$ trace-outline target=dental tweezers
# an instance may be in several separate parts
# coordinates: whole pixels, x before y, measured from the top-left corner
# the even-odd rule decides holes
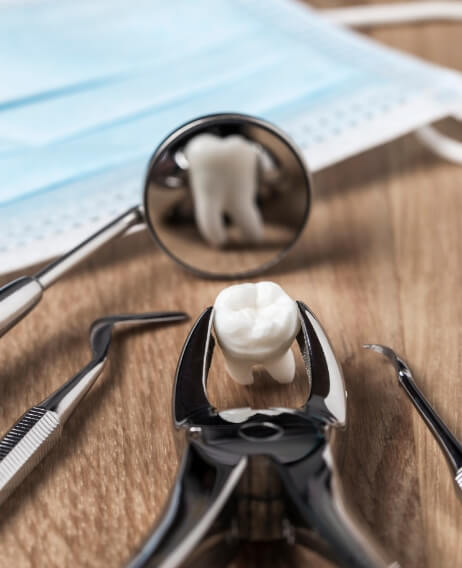
[[[345,426],[346,419],[346,394],[341,370],[325,333],[317,319],[302,302],[297,302],[300,324],[297,342],[304,360],[307,379],[310,385],[310,396],[301,408],[234,409],[218,412],[209,402],[206,387],[215,341],[212,334],[213,308],[209,307],[198,319],[187,339],[177,367],[173,398],[174,425],[182,433],[181,440],[185,447],[177,478],[162,518],[155,529],[129,564],[129,568],[170,568],[225,565],[237,553],[239,542],[278,540],[306,545],[328,559],[345,568],[381,568],[399,565],[389,563],[383,551],[357,522],[347,508],[342,495],[341,483],[332,454],[335,431]]]
[[[181,312],[158,312],[155,313],[116,315],[98,319],[90,327],[90,343],[92,351],[92,358],[90,362],[56,391],[40,403],[27,411],[0,441],[0,505],[46,455],[60,437],[64,425],[102,371],[107,360],[114,327],[125,325],[176,322],[187,319],[187,315]]]

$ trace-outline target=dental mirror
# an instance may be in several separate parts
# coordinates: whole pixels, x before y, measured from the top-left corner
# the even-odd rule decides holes
[[[147,224],[158,245],[177,262],[200,276],[225,279],[249,277],[261,273],[281,260],[297,239],[306,223],[311,203],[310,181],[303,159],[291,141],[275,127],[264,121],[241,115],[224,114],[204,117],[188,123],[167,137],[155,152],[149,164],[144,193],[144,207]]]
[[[150,161],[145,182],[143,205],[131,208],[61,257],[46,266],[33,276],[23,276],[0,288],[0,336],[22,319],[40,300],[44,291],[74,266],[109,241],[125,233],[133,227],[146,224],[155,241],[168,255],[185,268],[203,277],[228,279],[241,278],[257,275],[280,261],[294,244],[306,224],[311,204],[311,182],[307,168],[300,153],[292,142],[274,126],[263,120],[239,114],[218,114],[195,119],[174,131],[158,146]]]

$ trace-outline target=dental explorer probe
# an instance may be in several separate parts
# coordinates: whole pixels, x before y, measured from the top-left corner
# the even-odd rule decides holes
[[[90,362],[42,402],[28,410],[7,433],[0,441],[0,505],[4,502],[10,494],[48,453],[60,437],[64,424],[101,373],[107,360],[114,326],[140,324],[178,322],[188,318],[184,312],[152,312],[154,313],[118,315],[109,316],[94,321],[90,328],[90,343],[92,351],[92,358]]]
[[[410,369],[406,362],[399,357],[391,348],[377,344],[366,344],[363,347],[374,351],[383,355],[389,359],[397,372],[399,383],[403,388],[420,414],[440,445],[454,474],[454,478],[456,486],[459,490],[458,494],[462,499],[462,444],[457,440],[416,384]]]

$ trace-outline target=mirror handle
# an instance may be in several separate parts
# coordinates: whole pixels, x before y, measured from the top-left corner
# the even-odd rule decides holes
[[[128,210],[68,252],[46,266],[32,277],[24,276],[10,282],[0,288],[0,337],[32,310],[40,300],[44,291],[59,278],[77,264],[109,241],[123,234],[130,228],[144,222],[144,214],[142,208],[137,206]]]
[[[40,300],[43,294],[43,289],[38,280],[32,277],[23,276],[6,284],[0,288],[0,337],[4,334],[27,314]]]

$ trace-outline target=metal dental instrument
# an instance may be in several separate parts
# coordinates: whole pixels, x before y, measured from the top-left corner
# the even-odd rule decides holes
[[[235,409],[218,412],[209,402],[206,387],[215,341],[212,335],[213,307],[206,309],[197,321],[187,339],[177,367],[173,398],[174,427],[183,432],[182,439],[186,446],[175,484],[163,516],[152,534],[129,564],[130,568],[153,566],[160,568],[176,568],[182,566],[217,566],[231,559],[242,541],[282,540],[306,545],[341,566],[352,568],[376,568],[389,566],[383,552],[357,523],[347,509],[342,496],[341,483],[332,455],[334,434],[346,422],[346,394],[341,370],[326,335],[317,319],[302,302],[297,302],[301,326],[297,341],[305,363],[307,377],[311,390],[307,401],[301,408]]]
[[[136,226],[146,225],[155,242],[176,262],[200,276],[219,278],[241,278],[256,275],[276,264],[286,255],[300,235],[306,223],[311,205],[311,182],[308,170],[301,153],[290,139],[276,127],[265,121],[241,114],[217,114],[196,119],[180,127],[168,136],[156,149],[149,164],[144,186],[143,205],[131,208],[63,256],[43,268],[33,276],[23,276],[0,288],[0,336],[10,329],[38,304],[45,290],[78,263],[105,244]],[[264,229],[264,239],[257,244],[242,240],[224,248],[209,246],[201,239],[194,219],[183,216],[182,220],[172,219],[172,213],[182,203],[191,199],[191,190],[188,175],[188,162],[181,158],[181,151],[193,138],[206,133],[222,138],[237,135],[257,146],[267,155],[279,175],[272,173],[270,181],[258,173],[258,185],[266,197],[258,202]],[[226,221],[233,232],[233,220],[227,216]]]
[[[363,347],[372,350],[383,355],[389,359],[393,365],[398,376],[399,383],[403,388],[433,434],[445,454],[450,467],[454,473],[454,478],[459,496],[462,497],[462,444],[457,440],[416,384],[410,369],[405,361],[398,356],[391,348],[377,344],[367,344]]]
[[[187,315],[181,312],[153,312],[155,313],[116,315],[98,319],[90,326],[90,343],[92,351],[92,360],[82,369],[42,402],[27,411],[0,441],[0,505],[45,456],[60,437],[64,424],[101,373],[106,362],[111,341],[113,328],[125,325],[177,322],[187,319]]]

